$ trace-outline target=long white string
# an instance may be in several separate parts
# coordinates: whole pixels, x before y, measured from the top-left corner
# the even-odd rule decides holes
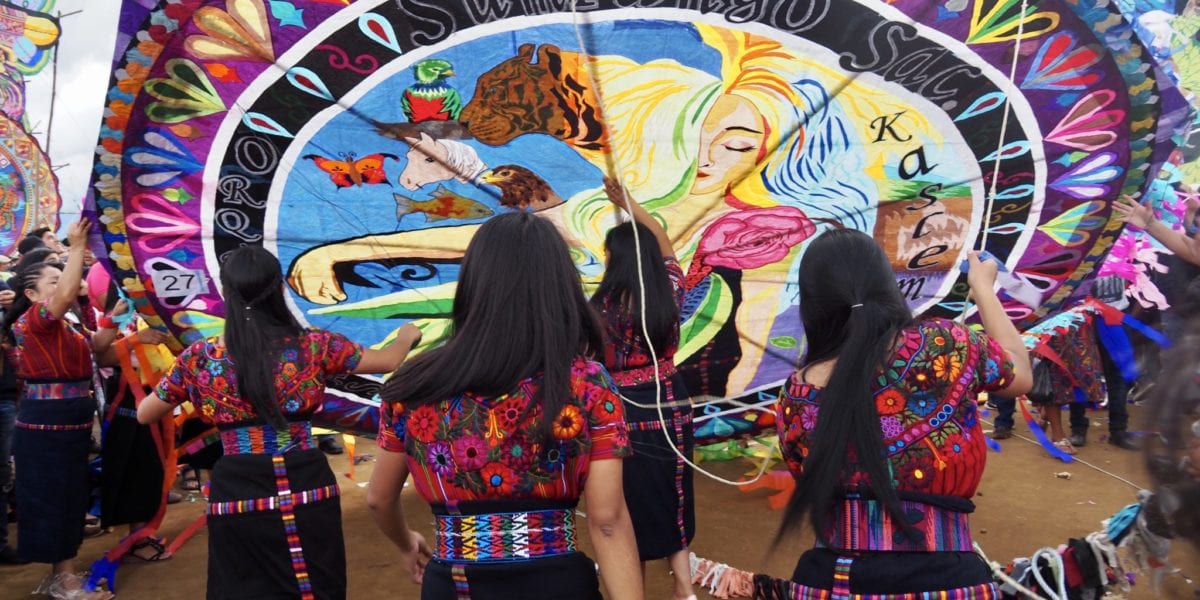
[[[668,445],[681,460],[695,471],[709,478],[724,484],[736,486],[748,486],[760,480],[765,474],[780,446],[778,438],[774,439],[771,449],[756,475],[750,480],[736,481],[723,478],[700,467],[676,447],[663,411],[662,394],[662,380],[657,353],[652,343],[645,311],[640,310],[640,325],[653,367],[655,387],[655,405],[662,434]],[[600,87],[594,75],[589,53],[583,35],[583,27],[577,7],[577,0],[571,0],[572,20],[584,70],[596,96],[598,116],[609,128],[607,138],[609,146],[607,156],[613,177],[621,187],[624,208],[627,214],[633,216],[630,194],[625,193],[625,179],[614,153],[611,124],[605,120]],[[640,236],[636,225],[633,233],[637,264],[639,302],[638,306],[642,307],[646,306],[646,288]]]
[[[995,158],[993,162],[992,176],[985,199],[985,210],[981,224],[982,230],[978,250],[986,251],[1000,169],[1010,116],[1011,94],[1006,90],[1001,125]],[[1010,84],[1014,84],[1020,57],[1020,52],[1028,10],[1028,0],[1022,0],[1016,37],[1014,41],[1013,54],[1008,77]],[[971,305],[969,296],[964,301],[963,312],[959,315],[958,322],[964,322]]]

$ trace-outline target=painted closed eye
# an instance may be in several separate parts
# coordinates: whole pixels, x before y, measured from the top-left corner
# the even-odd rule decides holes
[[[724,144],[723,147],[728,150],[735,152],[744,153],[752,151],[757,149],[757,146],[753,145],[748,145],[744,146],[738,145]]]
[[[436,159],[432,157],[426,157],[423,162],[430,163],[435,163]]]

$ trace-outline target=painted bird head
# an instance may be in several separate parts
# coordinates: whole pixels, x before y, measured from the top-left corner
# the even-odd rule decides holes
[[[437,82],[447,77],[454,75],[452,64],[448,60],[436,59],[427,59],[417,62],[413,68],[414,76],[419,83],[428,84]]]
[[[531,205],[545,205],[562,201],[542,178],[527,168],[515,165],[501,165],[490,170],[481,175],[479,179],[483,183],[494,185],[500,188],[502,193],[500,202],[503,206],[523,208]]]

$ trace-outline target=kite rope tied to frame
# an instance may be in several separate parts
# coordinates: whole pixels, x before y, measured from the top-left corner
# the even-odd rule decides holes
[[[1006,90],[1000,130],[998,136],[997,149],[993,163],[992,176],[985,199],[985,210],[982,222],[982,230],[978,251],[986,252],[994,203],[1000,172],[1000,165],[1009,123],[1011,102],[1011,93]],[[1019,62],[1021,46],[1023,39],[1028,10],[1028,0],[1022,0],[1020,8],[1019,17],[1008,78],[1010,85],[1015,85],[1015,77]],[[958,319],[959,322],[964,322],[971,305],[968,297],[964,302],[963,310]]]
[[[741,487],[751,485],[763,478],[771,462],[770,458],[779,450],[779,439],[775,439],[771,449],[755,476],[750,480],[734,481],[721,477],[698,466],[677,447],[671,435],[672,428],[667,427],[662,400],[662,378],[656,349],[649,343],[650,337],[646,314],[642,311],[640,318],[641,331],[647,342],[647,347],[653,367],[655,386],[655,405],[662,434],[668,445],[683,462],[697,472],[709,478],[724,484]],[[603,122],[605,121],[601,91],[593,69],[583,34],[583,27],[577,5],[578,0],[571,0],[570,6],[575,34],[584,69],[588,78],[589,84],[596,94],[598,119]],[[624,189],[624,176],[610,146],[606,159],[611,175],[621,187],[625,211],[629,215],[633,214],[630,196]],[[639,288],[639,306],[646,306],[646,289],[644,267],[641,258],[641,243],[638,228],[634,226],[633,231]],[[770,412],[764,409],[759,409],[763,412]],[[612,137],[608,135],[610,142]]]

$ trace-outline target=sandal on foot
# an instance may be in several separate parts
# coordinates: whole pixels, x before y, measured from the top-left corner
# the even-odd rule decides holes
[[[1075,455],[1077,452],[1075,448],[1067,438],[1064,438],[1054,442],[1054,446],[1059,450],[1069,455]]]
[[[126,555],[128,557],[140,560],[144,562],[157,562],[166,560],[172,557],[163,544],[163,540],[159,538],[146,538],[132,546]],[[150,549],[151,553],[138,553]]]

